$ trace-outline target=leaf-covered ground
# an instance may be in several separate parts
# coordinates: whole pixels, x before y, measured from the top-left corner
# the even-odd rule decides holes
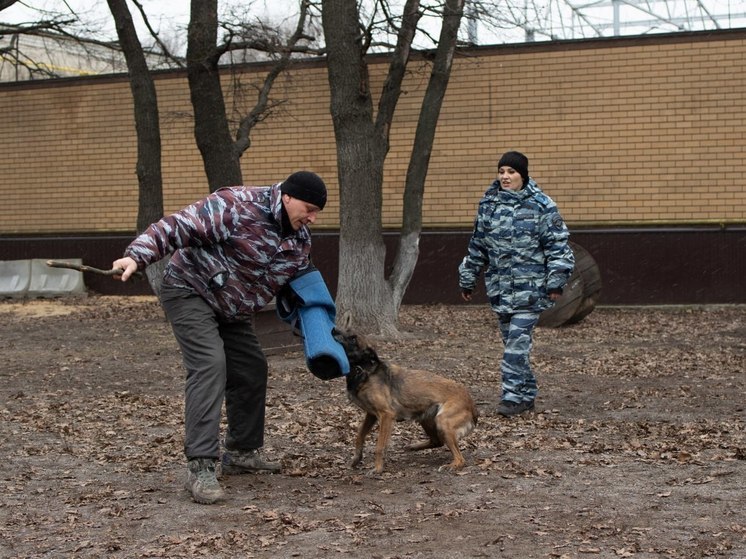
[[[154,298],[89,297],[81,300],[0,302],[2,361],[0,372],[0,557],[166,558],[179,557],[298,557],[441,558],[466,557],[545,558],[659,558],[746,557],[746,307],[627,309],[599,308],[576,326],[537,330],[533,358],[541,389],[536,415],[508,420],[498,417],[500,344],[493,315],[486,306],[413,306],[402,309],[403,340],[377,343],[381,356],[399,364],[430,369],[468,384],[482,412],[477,429],[462,443],[468,466],[457,475],[437,470],[451,459],[444,448],[413,453],[402,449],[421,436],[415,425],[397,424],[384,474],[371,475],[372,440],[361,470],[349,469],[354,435],[362,414],[347,401],[342,380],[320,381],[305,370],[302,355],[297,351],[271,356],[265,452],[283,461],[283,474],[224,477],[228,500],[216,506],[195,505],[183,489],[182,372],[177,346]]]

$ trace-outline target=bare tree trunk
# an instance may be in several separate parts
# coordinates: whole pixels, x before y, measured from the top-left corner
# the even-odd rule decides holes
[[[242,174],[240,164],[240,155],[237,151],[232,140],[225,105],[218,66],[219,59],[222,52],[216,47],[218,22],[217,13],[217,0],[192,0],[188,33],[187,60],[187,71],[191,99],[195,121],[195,138],[202,157],[210,192],[225,186],[233,186],[242,184]]]
[[[331,93],[331,113],[335,131],[340,187],[340,256],[339,279],[336,300],[341,320],[351,327],[367,332],[379,332],[395,330],[396,320],[391,304],[391,293],[384,276],[385,250],[381,226],[383,166],[388,148],[388,130],[382,134],[373,121],[373,107],[363,41],[358,22],[358,8],[355,0],[330,0],[323,3],[322,18],[327,48],[329,82]]]
[[[0,11],[1,11],[11,6],[16,3],[17,0],[0,0]]]
[[[414,272],[419,253],[419,242],[422,226],[422,204],[428,168],[441,108],[449,82],[454,54],[457,46],[458,32],[463,14],[465,0],[446,0],[441,31],[429,81],[422,104],[407,173],[403,203],[403,220],[396,258],[390,280],[397,316],[404,295]]]
[[[374,122],[368,71],[365,60],[366,36],[361,30],[357,2],[353,0],[324,0],[322,7],[322,18],[328,54],[328,70],[331,98],[331,111],[336,136],[340,190],[340,262],[337,301],[340,319],[360,331],[393,336],[398,335],[398,312],[418,258],[418,246],[422,220],[422,196],[438,118],[449,77],[464,0],[448,0],[444,12],[441,36],[420,116],[406,183],[403,227],[393,271],[389,278],[385,278],[385,250],[382,227],[382,193],[384,164],[389,148],[389,134],[407,66],[412,43],[421,14],[419,0],[407,0],[402,12],[396,46],[393,52]]]
[[[233,45],[229,40],[219,47],[217,43],[218,35],[217,0],[192,0],[188,35],[187,56],[187,72],[195,123],[195,138],[202,157],[210,192],[222,187],[242,184],[241,156],[251,145],[250,134],[254,127],[270,115],[274,106],[282,102],[271,102],[270,93],[276,79],[290,66],[292,53],[308,50],[297,46],[299,42],[314,39],[304,33],[310,2],[306,0],[300,0],[300,11],[295,32],[283,43],[279,43],[269,51],[276,56],[275,61],[261,85],[255,106],[241,120],[237,128],[235,142],[232,136],[231,128],[227,114],[220,76],[219,61],[223,54],[234,48],[250,48],[258,45],[266,49],[275,42],[260,36],[253,42],[243,40]]]
[[[279,49],[279,56],[265,78],[255,106],[241,121],[237,131],[237,140],[233,142],[226,110],[218,66],[221,55],[232,46],[227,42],[222,48],[217,46],[217,0],[192,0],[188,36],[187,71],[195,122],[195,138],[202,156],[210,193],[224,186],[240,185],[242,181],[240,157],[250,145],[250,134],[254,126],[270,114],[272,107],[269,96],[275,80],[289,65],[294,51],[305,51],[304,47],[296,48],[299,42],[314,40],[304,32],[310,4],[309,0],[300,0],[300,13],[295,31]],[[137,173],[140,185],[137,229],[139,233],[163,216],[160,130],[156,91],[125,0],[107,0],[116,23],[117,31],[128,65],[135,108],[135,117],[138,142],[138,156]],[[168,258],[148,267],[146,272],[154,293],[159,294],[162,275]],[[256,44],[265,45],[273,43],[259,36]],[[235,48],[247,48],[247,44],[243,43]]]
[[[131,90],[133,98],[138,151],[136,171],[139,185],[139,195],[137,231],[141,232],[163,216],[163,205],[160,131],[156,89],[150,73],[128,8],[125,0],[107,0],[115,23],[119,41],[127,62]],[[146,271],[151,287],[155,294],[159,295],[164,261]]]

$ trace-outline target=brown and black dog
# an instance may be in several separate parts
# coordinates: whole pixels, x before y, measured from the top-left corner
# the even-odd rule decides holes
[[[429,440],[410,446],[407,450],[419,450],[446,446],[453,455],[452,463],[442,467],[453,470],[459,470],[466,464],[457,442],[473,430],[477,422],[478,412],[470,393],[463,384],[427,371],[410,369],[387,363],[379,358],[374,348],[362,336],[336,330],[334,336],[343,347],[350,363],[350,371],[346,378],[348,395],[351,401],[367,413],[357,433],[352,467],[359,465],[362,459],[365,439],[378,421],[379,429],[375,452],[375,473],[383,472],[385,454],[392,433],[394,421],[414,420],[421,424]]]

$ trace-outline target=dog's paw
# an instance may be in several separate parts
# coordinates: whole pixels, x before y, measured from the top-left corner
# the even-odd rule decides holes
[[[371,468],[366,471],[365,474],[366,477],[374,479],[382,479],[384,472],[383,470],[379,470],[375,468]]]
[[[451,463],[440,466],[438,469],[439,472],[453,473],[454,474],[459,472],[464,469],[465,463]]]

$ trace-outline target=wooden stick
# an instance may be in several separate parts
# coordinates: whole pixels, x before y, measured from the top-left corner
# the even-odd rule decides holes
[[[124,271],[123,269],[119,268],[109,270],[105,270],[79,264],[61,261],[49,260],[45,263],[50,267],[71,269],[82,272],[89,272],[109,276],[114,276],[121,275]],[[142,272],[137,271],[133,273],[133,277],[142,278],[143,276]]]

